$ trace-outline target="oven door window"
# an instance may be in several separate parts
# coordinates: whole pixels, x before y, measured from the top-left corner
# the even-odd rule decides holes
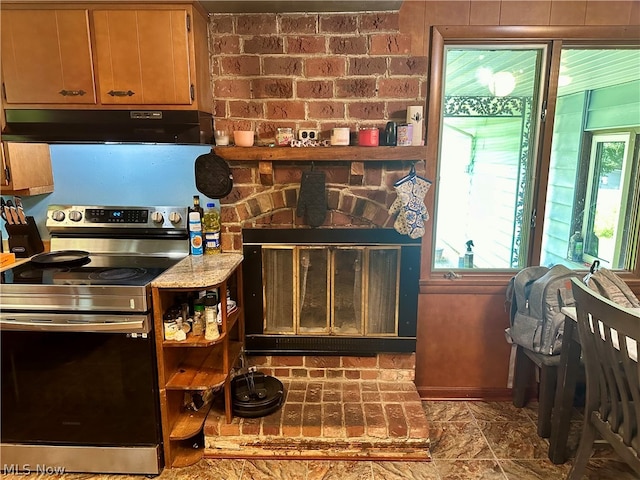
[[[158,398],[154,346],[151,338],[131,338],[123,334],[2,331],[1,335],[2,401],[2,443],[60,443],[100,445],[144,445],[157,444],[160,438]]]

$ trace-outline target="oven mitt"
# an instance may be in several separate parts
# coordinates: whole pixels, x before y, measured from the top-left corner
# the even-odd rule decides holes
[[[321,226],[325,220],[327,209],[328,211],[325,184],[325,173],[320,171],[308,171],[303,173],[300,188],[300,192],[296,211],[296,215],[300,217],[304,216],[308,224],[313,227]]]
[[[397,232],[415,239],[422,237],[425,232],[424,224],[429,218],[429,214],[424,203],[424,198],[431,186],[431,182],[417,175],[411,175],[394,185],[398,196],[389,209],[389,215],[398,215],[394,223],[394,227]]]

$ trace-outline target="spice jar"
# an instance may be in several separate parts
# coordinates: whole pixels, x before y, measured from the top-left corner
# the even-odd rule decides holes
[[[218,339],[220,335],[217,320],[217,304],[218,304],[216,292],[207,292],[204,302],[205,316],[205,340],[214,340]]]
[[[173,314],[174,313],[169,312],[164,315],[163,321],[164,331],[164,340],[175,340],[176,334],[179,330],[178,325]]]
[[[200,301],[196,301],[194,304],[194,313],[192,325],[192,334],[195,336],[199,336],[203,335],[204,331],[204,322],[205,308],[204,304]]]
[[[289,145],[294,138],[293,128],[277,128],[276,139],[276,144],[279,146],[285,146]]]

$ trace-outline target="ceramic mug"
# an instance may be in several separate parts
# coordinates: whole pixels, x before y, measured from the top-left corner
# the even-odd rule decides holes
[[[234,142],[236,146],[247,147],[253,146],[254,142],[254,131],[234,131]]]

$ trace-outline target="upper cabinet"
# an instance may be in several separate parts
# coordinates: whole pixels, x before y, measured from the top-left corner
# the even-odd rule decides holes
[[[206,15],[196,2],[181,2],[171,3],[139,4],[125,2],[85,4],[86,9],[80,9],[71,4],[2,3],[1,45],[4,92],[4,104],[7,109],[23,108],[106,109],[138,108],[189,109],[211,112],[213,103],[209,75]]]
[[[7,104],[96,104],[89,26],[88,10],[5,10],[1,16],[1,46],[4,92]]]
[[[195,100],[189,58],[189,28],[190,18],[187,12],[183,10],[93,10],[94,29],[100,102],[104,104],[129,104],[133,103],[145,105],[163,104],[178,105],[189,105]]]

